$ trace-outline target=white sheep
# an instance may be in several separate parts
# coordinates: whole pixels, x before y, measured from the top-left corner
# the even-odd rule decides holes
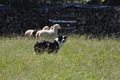
[[[33,37],[34,36],[35,37],[37,32],[42,30],[34,29],[36,30],[29,29],[31,30],[27,30],[25,33],[25,36],[29,37]],[[49,28],[50,27],[47,26],[43,27],[42,31],[43,30],[49,30]]]
[[[37,39],[39,36],[39,34],[41,30],[38,30],[35,35]],[[47,26],[43,27],[42,31],[43,30],[49,30],[49,28],[50,27]]]
[[[50,39],[55,38],[58,36],[58,29],[62,29],[61,28],[59,24],[56,24],[52,26],[52,29],[48,30],[41,30],[38,34],[40,39],[52,38]]]
[[[33,32],[35,30],[28,30],[25,32],[25,36],[30,37],[30,36]]]

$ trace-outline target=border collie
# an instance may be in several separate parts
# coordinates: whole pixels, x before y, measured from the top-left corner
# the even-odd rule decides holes
[[[45,53],[49,53],[47,54],[52,53],[59,53],[59,52],[66,41],[67,36],[58,36],[58,38],[57,38],[53,41],[44,41],[46,40],[41,41],[37,41],[34,46],[35,54],[41,53],[39,54]]]

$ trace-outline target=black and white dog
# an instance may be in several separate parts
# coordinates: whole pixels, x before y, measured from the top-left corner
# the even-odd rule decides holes
[[[45,53],[59,53],[59,52],[66,41],[67,36],[58,36],[58,38],[57,38],[53,41],[44,41],[46,40],[41,41],[37,41],[34,46],[35,54],[41,53],[40,54],[47,52]]]

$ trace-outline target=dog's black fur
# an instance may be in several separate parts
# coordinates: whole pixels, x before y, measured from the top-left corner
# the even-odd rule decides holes
[[[41,54],[46,52],[47,53],[58,53],[58,52],[62,47],[62,46],[66,41],[67,36],[58,36],[58,38],[57,38],[53,41],[44,41],[46,40],[41,41],[37,41],[34,46],[35,53],[38,54],[36,53],[41,53]]]

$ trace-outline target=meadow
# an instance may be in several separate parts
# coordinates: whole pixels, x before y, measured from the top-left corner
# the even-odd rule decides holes
[[[100,40],[98,39],[86,39],[85,36],[68,36],[67,42],[66,43],[63,47],[63,48],[59,54],[47,54],[37,55],[33,54],[34,52],[33,46],[37,39],[36,39],[17,36],[13,37],[0,37],[0,80],[119,80],[120,78],[120,39],[112,38],[105,38]]]

